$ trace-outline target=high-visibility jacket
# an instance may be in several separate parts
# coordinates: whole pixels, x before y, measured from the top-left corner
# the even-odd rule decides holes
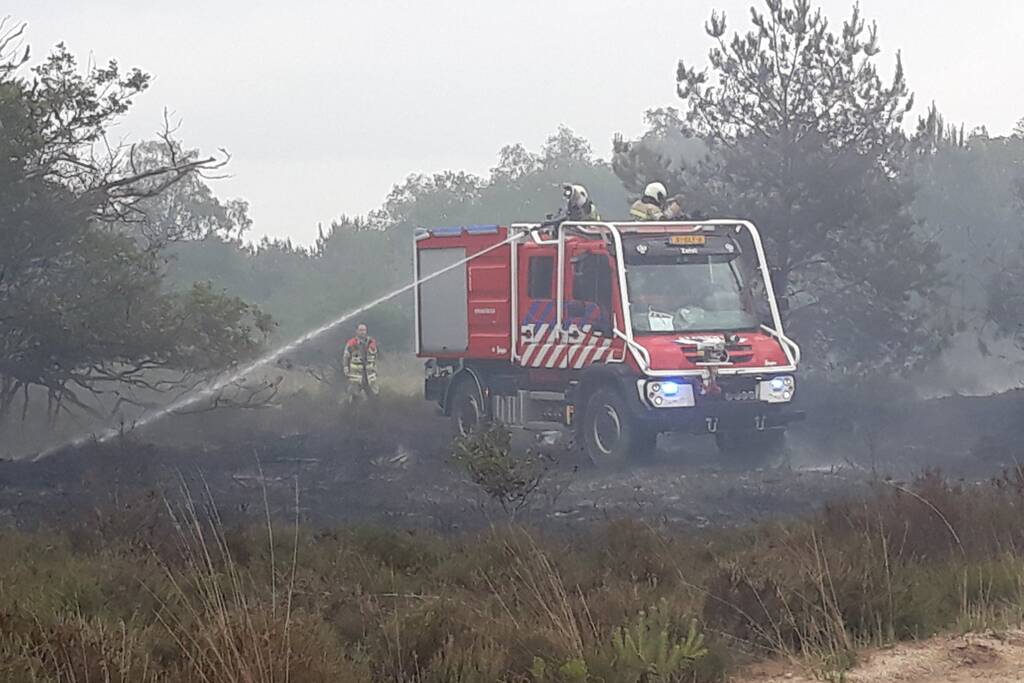
[[[630,215],[633,219],[641,221],[661,221],[666,219],[666,215],[664,211],[656,205],[645,201],[643,199],[639,199],[632,204],[630,211]]]
[[[343,367],[349,381],[360,382],[372,382],[376,376],[376,364],[378,351],[376,342],[371,336],[361,340],[357,337],[353,337],[345,345],[343,357]]]

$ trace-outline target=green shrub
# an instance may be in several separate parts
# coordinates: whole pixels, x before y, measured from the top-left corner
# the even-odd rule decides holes
[[[552,464],[550,457],[534,451],[517,454],[513,452],[510,431],[500,423],[488,422],[471,434],[457,439],[452,443],[451,461],[467,472],[473,482],[479,486],[507,513],[514,514],[526,507],[532,502]]]
[[[614,652],[613,667],[623,681],[636,681],[640,683],[652,683],[672,680],[674,676],[707,655],[703,634],[699,631],[696,620],[691,620],[685,636],[675,634],[667,603],[663,601],[660,606],[640,615],[634,623],[616,629],[611,638],[611,644]]]

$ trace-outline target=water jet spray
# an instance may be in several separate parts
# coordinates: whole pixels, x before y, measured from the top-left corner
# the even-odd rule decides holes
[[[528,233],[516,232],[502,241],[481,250],[379,297],[347,313],[264,355],[238,370],[230,373],[207,386],[179,398],[168,405],[134,422],[130,431],[141,428],[211,397],[224,388],[246,377],[258,369],[273,363],[287,354],[341,325],[354,317],[403,294],[424,283],[521,238]],[[70,448],[75,448],[87,442],[105,443],[125,433],[125,429],[112,427],[101,432],[78,437],[39,453],[31,460],[38,461]]]

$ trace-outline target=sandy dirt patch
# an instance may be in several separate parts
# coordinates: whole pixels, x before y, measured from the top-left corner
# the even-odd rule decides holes
[[[1006,683],[1024,681],[1024,630],[1001,633],[971,634],[960,636],[946,636],[864,652],[859,657],[860,663],[843,678],[832,678],[850,683],[964,683],[978,681],[990,683]],[[751,667],[735,678],[738,683],[808,683],[821,679],[796,667],[775,663],[765,663]]]

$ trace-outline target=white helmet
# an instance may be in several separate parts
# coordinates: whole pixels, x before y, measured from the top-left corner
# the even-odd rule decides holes
[[[643,197],[654,200],[659,207],[664,206],[664,203],[667,196],[667,190],[661,182],[650,182],[645,188],[643,192]]]
[[[581,208],[585,206],[589,200],[588,193],[585,187],[581,185],[566,184],[564,187],[564,193],[570,207]]]

